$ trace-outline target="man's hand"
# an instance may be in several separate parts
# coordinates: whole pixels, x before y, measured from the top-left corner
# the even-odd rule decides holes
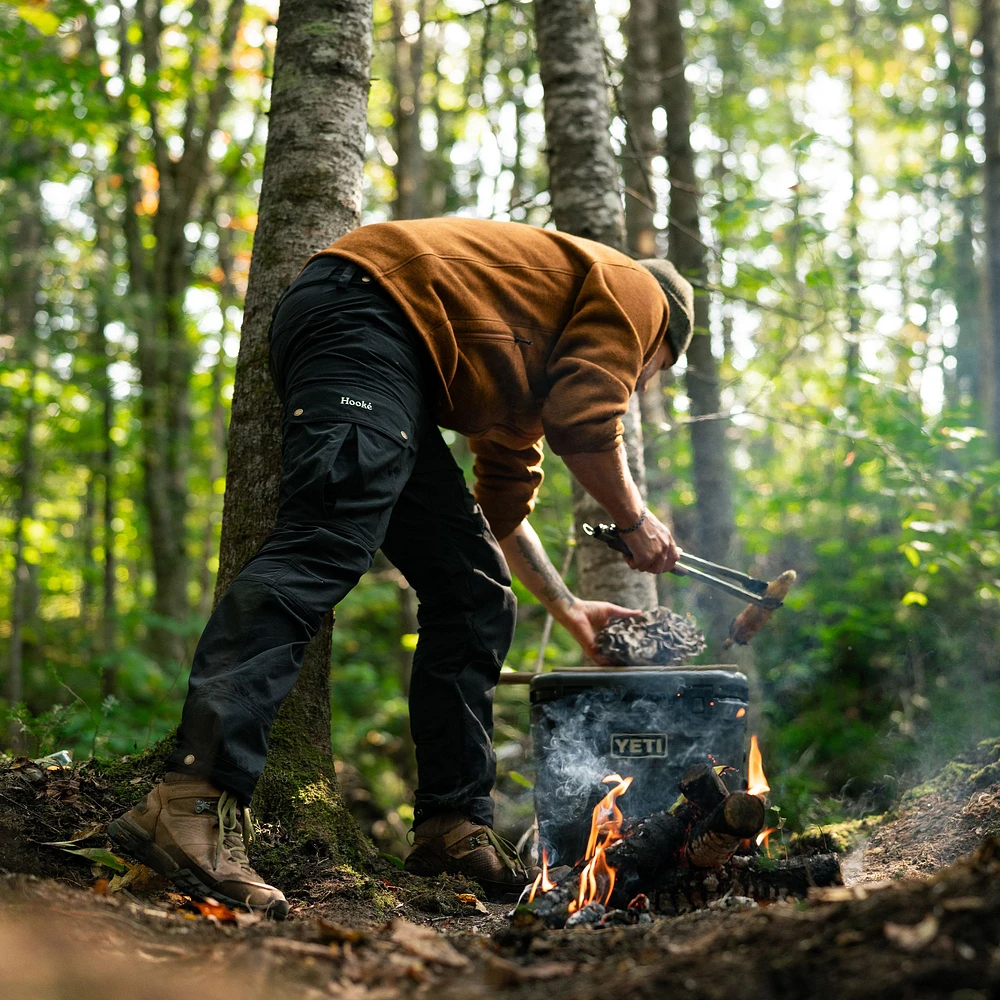
[[[579,644],[584,652],[600,665],[609,665],[610,662],[598,654],[595,642],[596,634],[614,618],[641,615],[642,611],[629,609],[606,602],[577,600],[567,609],[562,618],[562,623]]]
[[[645,519],[637,529],[620,536],[632,553],[632,557],[625,559],[633,569],[657,574],[670,571],[682,554],[669,529],[651,512],[647,511]]]

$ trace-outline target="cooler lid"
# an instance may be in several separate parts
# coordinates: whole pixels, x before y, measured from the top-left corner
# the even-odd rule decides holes
[[[710,690],[711,694],[720,698],[747,700],[749,694],[747,678],[743,673],[728,665],[707,665],[701,666],[643,667],[589,667],[569,668],[536,675],[531,679],[530,698],[531,702],[548,701],[593,690],[614,688],[627,695],[674,697],[692,689]]]

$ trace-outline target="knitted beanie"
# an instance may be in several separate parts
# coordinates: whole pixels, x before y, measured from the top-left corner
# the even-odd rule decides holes
[[[675,359],[679,359],[689,345],[693,332],[694,310],[694,293],[691,285],[667,259],[650,258],[637,261],[656,278],[667,297],[670,309],[667,338],[674,351]]]

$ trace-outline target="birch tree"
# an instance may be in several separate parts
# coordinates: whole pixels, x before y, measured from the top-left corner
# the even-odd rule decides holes
[[[540,74],[544,90],[544,112],[553,217],[558,229],[624,250],[626,245],[625,219],[618,173],[609,134],[610,120],[604,53],[593,0],[545,0],[534,8]],[[578,592],[586,599],[607,600],[642,609],[656,606],[656,590],[654,577],[631,570],[618,553],[585,537],[581,524],[611,519],[575,481],[573,491],[578,563]],[[626,447],[631,473],[645,498],[645,478],[640,417],[635,396],[624,419]]]

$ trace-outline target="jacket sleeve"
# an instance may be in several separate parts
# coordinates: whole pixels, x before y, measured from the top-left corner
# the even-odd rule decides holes
[[[532,511],[543,477],[541,465],[543,453],[541,440],[525,447],[510,447],[480,435],[469,439],[470,447],[475,457],[473,470],[475,476],[474,495],[484,514],[496,539],[507,538]]]
[[[643,366],[664,339],[670,308],[654,277],[636,268],[594,263],[583,282],[570,319],[555,344],[547,365],[549,389],[541,412],[546,441],[556,454],[609,451],[617,447],[623,437],[622,421]]]

